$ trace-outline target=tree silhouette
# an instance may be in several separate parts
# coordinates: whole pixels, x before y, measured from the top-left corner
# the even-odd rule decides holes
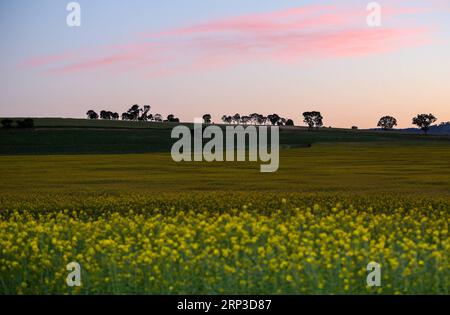
[[[86,114],[88,118],[88,119],[95,120],[93,119],[98,119],[99,117],[99,115],[93,110],[89,110],[89,112],[88,110]]]
[[[278,125],[281,118],[280,117],[278,114],[272,114],[267,116],[268,121],[273,125]]]
[[[242,124],[247,125],[250,121],[251,123],[251,118],[248,116],[241,116],[241,119],[240,120]]]
[[[139,105],[135,104],[126,112],[121,115],[123,121],[124,120],[138,120],[140,116],[141,109],[140,109]]]
[[[123,121],[124,120],[132,120],[133,116],[128,113],[122,113],[121,117]]]
[[[114,113],[110,111],[108,111],[102,110],[100,113],[100,118],[102,119],[109,120],[114,119]]]
[[[173,114],[169,114],[167,117],[167,122],[174,122],[176,123],[180,121],[178,117],[177,119]]]
[[[223,115],[221,119],[224,123],[229,124],[231,124],[233,120],[233,117],[231,116]]]
[[[322,127],[323,125],[323,118],[320,112],[316,111],[313,111],[309,112],[303,112],[304,122],[308,125],[309,129]]]
[[[393,128],[393,127],[397,126],[397,119],[391,116],[385,116],[381,118],[380,119],[377,125],[377,126],[382,128],[384,130],[392,130]]]
[[[163,121],[162,116],[161,114],[155,114],[153,118],[155,122],[161,122]]]
[[[206,114],[201,118],[203,118],[203,122],[206,124],[211,124],[211,118],[212,118],[210,114]]]
[[[142,114],[138,117],[138,120],[143,121],[148,121],[149,119],[148,113],[150,110],[151,106],[149,105],[145,105],[144,104],[143,109],[139,109],[139,110]]]
[[[288,119],[285,124],[287,126],[294,126],[294,123],[292,119]]]
[[[240,114],[237,113],[232,117],[235,124],[239,124],[241,120],[241,118]]]
[[[418,126],[425,134],[427,134],[432,124],[437,121],[437,118],[432,114],[420,114],[413,118],[412,122],[413,124]]]
[[[267,121],[268,120],[266,116],[262,115],[259,115],[257,119],[259,125],[265,125]]]

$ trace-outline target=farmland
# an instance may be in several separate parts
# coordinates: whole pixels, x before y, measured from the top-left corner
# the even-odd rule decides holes
[[[278,173],[259,173],[259,162],[174,163],[167,150],[170,146],[170,129],[159,126],[151,128],[124,129],[38,125],[32,130],[0,130],[0,249],[0,293],[38,293],[99,294],[103,293],[188,294],[252,293],[257,294],[368,294],[448,294],[450,281],[450,243],[448,233],[450,210],[450,150],[449,138],[344,130],[324,130],[309,132],[303,129],[282,130],[280,166]],[[65,284],[66,264],[77,260],[82,266],[82,286],[72,288]],[[366,265],[372,261],[380,262],[382,269],[382,287],[366,288]],[[313,144],[309,149],[300,144]]]
[[[161,152],[169,152],[173,141],[170,137],[172,128],[177,124],[169,123],[114,121],[74,119],[35,118],[34,122],[36,129],[24,129],[0,130],[0,155],[7,155],[28,154],[32,155],[41,154],[123,154]],[[407,134],[394,132],[360,131],[342,129],[324,128],[319,131],[311,132],[302,127],[282,127],[280,134],[280,143],[282,147],[288,148],[303,147],[307,145],[321,143],[365,143],[370,142],[398,144],[399,142],[403,145],[412,144],[450,144],[450,136],[426,136],[414,134]],[[187,125],[192,127],[192,123]]]

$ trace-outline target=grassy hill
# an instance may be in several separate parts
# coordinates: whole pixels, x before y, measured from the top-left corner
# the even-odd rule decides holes
[[[104,154],[127,153],[168,152],[175,140],[171,138],[171,130],[177,123],[164,123],[96,120],[51,118],[34,118],[34,129],[0,129],[0,155],[21,154]],[[450,136],[426,136],[407,133],[323,128],[319,130],[309,131],[303,127],[281,127],[280,142],[282,148],[303,147],[319,143],[364,142],[373,142],[413,144],[420,143],[450,143]],[[188,126],[192,127],[192,123],[187,123]]]

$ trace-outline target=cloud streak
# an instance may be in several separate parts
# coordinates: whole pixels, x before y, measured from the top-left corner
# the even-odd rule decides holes
[[[368,27],[366,23],[367,12],[364,7],[354,7],[323,5],[307,6],[259,14],[225,18],[159,32],[144,34],[133,42],[114,46],[100,47],[77,53],[66,53],[41,56],[24,61],[23,66],[52,73],[69,74],[93,71],[139,72],[147,77],[176,74],[188,71],[207,71],[213,69],[258,61],[293,63],[322,58],[344,58],[387,53],[428,43],[431,36],[431,30],[418,26],[399,23],[392,25],[374,28]],[[406,15],[424,13],[423,8],[383,7],[383,19],[397,20]]]

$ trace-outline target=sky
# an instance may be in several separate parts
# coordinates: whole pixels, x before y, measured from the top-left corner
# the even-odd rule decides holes
[[[304,0],[176,0],[160,1],[146,0],[78,0],[81,10],[81,26],[69,27],[66,21],[68,0],[0,0],[0,117],[84,117],[88,109],[124,112],[134,104],[150,104],[152,113],[173,114],[187,122],[208,112],[216,122],[224,115],[259,113],[266,114],[276,113],[301,125],[303,111],[321,110],[325,126],[373,128],[382,116],[391,115],[397,118],[400,127],[410,127],[413,116],[420,113],[433,113],[441,123],[450,119],[450,0],[406,1],[402,0],[376,1],[381,7],[381,26],[370,26],[367,22],[369,1],[353,0],[308,1]]]

